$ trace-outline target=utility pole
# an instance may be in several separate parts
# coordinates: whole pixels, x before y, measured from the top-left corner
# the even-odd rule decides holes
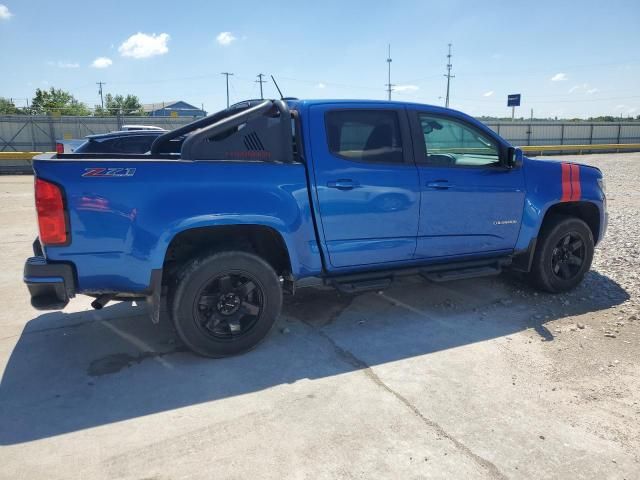
[[[396,85],[391,83],[391,62],[392,62],[390,50],[390,43],[388,46],[388,57],[386,61],[388,65],[388,84],[387,82],[386,87],[387,85],[388,99],[390,102],[391,98],[392,87]]]
[[[262,79],[265,75],[261,73],[260,73],[256,76],[259,78],[255,82],[260,84],[260,95],[261,99],[264,99],[263,92],[263,83],[267,83],[267,81]]]
[[[222,72],[221,74],[226,76],[226,98],[227,108],[229,108],[229,76],[233,76],[235,74],[227,72]]]
[[[99,85],[99,93],[101,100],[101,108],[104,109],[103,94],[103,85],[106,85],[106,83],[99,81],[101,82],[96,82],[97,85]]]
[[[452,69],[451,58],[452,57],[451,50],[452,44],[450,43],[448,44],[447,67],[447,73],[444,75],[447,79],[447,84],[445,102],[445,107],[449,108],[450,90],[450,82],[451,78],[455,78],[455,76],[451,74],[451,67]]]

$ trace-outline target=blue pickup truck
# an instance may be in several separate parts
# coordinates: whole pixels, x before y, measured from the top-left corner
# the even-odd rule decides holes
[[[283,295],[304,286],[327,284],[349,293],[384,288],[400,275],[419,275],[437,281],[496,274],[507,268],[525,272],[535,286],[549,292],[563,292],[576,286],[590,268],[595,246],[604,236],[607,220],[604,181],[599,169],[584,165],[528,158],[481,123],[458,111],[419,104],[379,101],[285,99],[281,100],[247,101],[157,137],[147,154],[63,154],[38,156],[33,162],[39,235],[23,272],[33,306],[40,309],[62,309],[75,294],[94,296],[93,308],[100,308],[111,300],[147,299],[151,319],[157,323],[164,301],[182,341],[196,353],[220,358],[250,349],[266,336],[280,313]]]

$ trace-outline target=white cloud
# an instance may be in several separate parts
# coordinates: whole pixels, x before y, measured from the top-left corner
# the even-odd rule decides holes
[[[79,63],[73,62],[67,62],[59,61],[55,62],[51,61],[48,61],[47,64],[49,66],[54,66],[58,68],[68,69],[71,68],[71,69],[78,68],[80,67]]]
[[[484,97],[489,97],[494,95],[494,91],[488,91],[483,94]]]
[[[316,88],[322,89],[326,88],[326,84],[325,84],[321,82],[320,81],[317,85],[316,83]]]
[[[107,57],[98,57],[92,62],[91,66],[94,68],[102,69],[110,67],[113,63],[111,59]]]
[[[153,56],[166,54],[168,51],[167,43],[170,37],[167,33],[162,33],[158,35],[154,34],[149,35],[144,33],[138,32],[130,37],[119,46],[118,50],[123,57],[130,57],[138,59],[151,57]]]
[[[419,88],[419,87],[415,85],[396,85],[393,89],[394,92],[414,92],[420,89]]]
[[[569,79],[565,73],[557,73],[549,80],[554,81],[565,81]]]
[[[579,84],[575,85],[568,90],[568,94],[573,94],[575,92],[583,93],[588,95],[592,95],[600,90],[597,88],[588,88],[591,86],[587,83],[582,83],[584,84]]]
[[[218,44],[224,46],[228,46],[232,43],[237,39],[231,32],[225,31],[226,32],[222,32],[217,35],[216,40]]]
[[[2,4],[0,4],[0,20],[6,20],[10,19],[13,15],[9,10],[9,9],[6,5]]]

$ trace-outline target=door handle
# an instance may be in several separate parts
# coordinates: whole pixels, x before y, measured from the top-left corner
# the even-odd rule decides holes
[[[437,180],[435,181],[429,182],[425,185],[429,188],[438,189],[448,189],[453,186],[446,180]]]
[[[357,182],[355,182],[349,179],[342,179],[338,180],[332,181],[327,182],[327,187],[342,190],[350,190],[358,186]]]

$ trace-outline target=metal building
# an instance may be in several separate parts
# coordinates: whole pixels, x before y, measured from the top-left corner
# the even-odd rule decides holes
[[[165,117],[169,116],[188,117],[202,117],[206,116],[207,112],[183,101],[168,101],[149,104],[144,104],[143,107],[145,114],[152,117]]]

